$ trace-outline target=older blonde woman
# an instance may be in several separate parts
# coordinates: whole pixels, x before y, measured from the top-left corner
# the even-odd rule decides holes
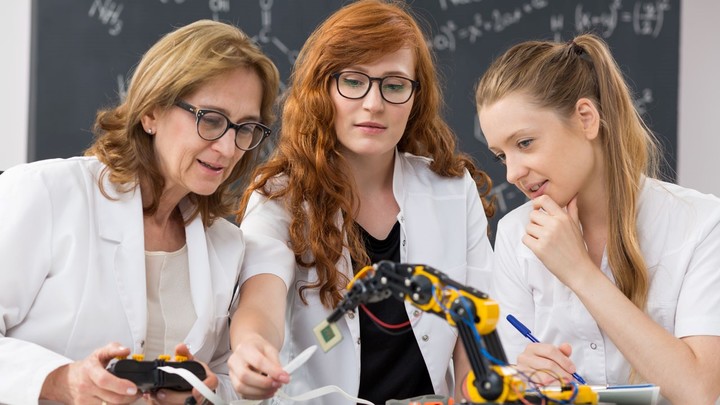
[[[141,395],[134,383],[114,376],[104,369],[112,358],[138,352],[151,359],[161,354],[179,353],[205,364],[208,376],[204,382],[228,398],[235,396],[226,375],[228,313],[245,248],[239,228],[223,219],[235,205],[231,186],[252,164],[253,151],[270,132],[266,125],[270,123],[279,80],[276,68],[239,29],[222,23],[201,20],[166,35],[145,54],[134,73],[126,100],[116,107],[99,112],[96,123],[98,138],[83,157],[42,161],[11,168],[0,176],[0,255],[4,265],[0,277],[0,393],[3,403],[26,404],[48,399],[67,403],[131,403]],[[190,393],[160,390],[145,399],[161,403],[183,403]]]

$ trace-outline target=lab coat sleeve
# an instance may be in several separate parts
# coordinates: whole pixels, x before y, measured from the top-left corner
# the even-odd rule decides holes
[[[20,166],[3,173],[0,177],[0,254],[1,261],[0,280],[0,377],[0,397],[4,403],[13,404],[37,403],[41,388],[47,375],[56,368],[72,362],[71,359],[32,343],[12,338],[12,329],[24,321],[38,292],[42,287],[51,270],[53,221],[52,214],[52,200],[41,174],[36,169]]]
[[[276,200],[270,200],[255,191],[249,200],[245,215],[240,225],[245,239],[246,249],[240,279],[240,285],[253,276],[260,274],[273,274],[282,279],[288,288],[292,285],[296,265],[294,253],[290,247],[289,231],[290,217],[282,203]]]

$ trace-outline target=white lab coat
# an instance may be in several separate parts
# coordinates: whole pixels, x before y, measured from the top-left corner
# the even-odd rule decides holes
[[[106,190],[114,200],[102,196],[96,181],[104,165],[92,156],[66,159],[54,159],[13,167],[0,176],[0,336],[0,402],[12,404],[36,404],[45,376],[58,367],[84,358],[96,349],[110,342],[117,342],[137,353],[142,353],[147,326],[143,218],[139,189],[121,194],[105,179]],[[217,392],[224,396],[234,398],[227,374],[226,360],[230,350],[227,327],[229,310],[244,251],[241,230],[225,220],[218,220],[206,231],[199,217],[186,226],[191,288],[186,297],[194,303],[197,319],[185,340],[196,358],[209,364],[222,381]]]
[[[432,266],[456,281],[470,285],[482,291],[487,291],[492,251],[487,235],[487,220],[474,182],[468,172],[461,178],[447,178],[439,176],[429,169],[429,159],[396,152],[393,179],[393,191],[400,208],[398,216],[401,226],[401,261]],[[293,253],[288,246],[288,230],[290,218],[282,202],[269,201],[256,192],[252,197],[241,225],[247,246],[240,283],[257,274],[272,273],[283,279],[289,288],[285,338],[280,360],[284,364],[308,347],[317,343],[312,329],[333,312],[321,305],[317,289],[307,291],[306,295],[309,305],[302,304],[297,292],[298,286],[318,279],[314,268],[307,270],[296,265]],[[320,349],[299,369],[293,373],[290,384],[282,389],[292,396],[327,385],[337,385],[351,395],[357,395],[359,387],[361,344],[359,318],[356,312],[345,316],[337,323],[344,339],[326,354]],[[451,395],[452,378],[451,358],[457,339],[457,331],[443,319],[433,314],[423,312],[406,302],[405,306],[418,344],[428,369],[435,393],[442,395]],[[335,405],[353,403],[336,394],[301,403]],[[338,270],[352,279],[349,251],[344,250],[343,257],[338,264]]]
[[[650,178],[645,178],[638,200],[637,227],[641,250],[647,266],[650,284],[646,312],[656,323],[678,338],[695,335],[720,336],[720,213],[720,200],[713,196]],[[502,318],[511,313],[527,326],[540,341],[557,345],[566,341],[573,346],[571,358],[577,367],[578,372],[590,385],[625,384],[630,382],[631,366],[611,339],[604,333],[573,291],[555,277],[522,241],[533,205],[529,202],[509,213],[499,222],[495,246],[496,262],[493,278],[492,296],[499,302]],[[497,326],[510,362],[514,363],[529,342],[503,318]],[[614,280],[605,251],[600,270],[610,279]]]

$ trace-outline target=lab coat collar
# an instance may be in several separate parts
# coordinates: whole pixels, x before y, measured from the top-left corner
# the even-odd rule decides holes
[[[404,180],[403,159],[401,156],[401,151],[400,153],[396,147],[394,157],[393,182],[393,192],[396,199],[402,210],[402,206],[404,191]]]
[[[147,329],[147,301],[145,288],[146,284],[144,250],[143,211],[139,186],[123,193],[105,176],[103,180],[104,189],[109,197],[105,197],[98,189],[97,195],[98,203],[97,216],[98,232],[100,237],[99,248],[99,254],[103,260],[109,261],[108,265],[102,268],[113,269],[115,280],[133,338],[133,342],[122,342],[125,344],[132,343],[133,353],[142,353]],[[137,290],[142,287],[142,291]]]

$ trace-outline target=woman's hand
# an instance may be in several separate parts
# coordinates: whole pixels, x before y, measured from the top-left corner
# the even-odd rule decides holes
[[[83,404],[91,404],[96,405],[100,403],[129,404],[139,399],[141,395],[135,384],[130,381],[116,377],[106,370],[108,364],[114,357],[127,357],[130,353],[130,349],[122,347],[119,343],[111,343],[96,350],[85,359],[60,367],[49,374],[46,379],[41,390],[40,398],[59,401],[64,403]]]
[[[148,404],[173,405],[183,405],[190,395],[186,390],[181,392],[168,389],[162,389],[152,394],[146,393],[143,397]],[[206,374],[206,379],[202,382],[213,391],[218,387],[219,381],[216,374],[211,371],[207,365],[203,362],[196,360],[186,345],[182,343],[175,346],[175,356],[184,356],[188,360],[193,360],[198,362],[204,367]],[[200,404],[204,402],[204,398],[197,389],[193,388],[191,395],[195,398],[196,403]]]
[[[576,373],[576,367],[569,357],[572,352],[572,348],[568,343],[564,343],[559,346],[542,343],[530,343],[521,354],[518,355],[517,362],[518,368],[529,376],[532,382],[542,385],[548,385],[556,382],[568,382],[573,380],[572,373]]]
[[[569,202],[565,210],[548,196],[544,195],[533,200],[533,210],[530,215],[530,221],[526,228],[526,232],[522,240],[554,275],[566,285],[578,271],[589,264],[593,266],[583,238],[578,213],[576,196]]]
[[[272,397],[282,384],[290,382],[290,375],[284,371],[280,363],[277,349],[258,334],[248,334],[236,346],[228,362],[231,381],[235,390],[246,399],[264,399]]]

